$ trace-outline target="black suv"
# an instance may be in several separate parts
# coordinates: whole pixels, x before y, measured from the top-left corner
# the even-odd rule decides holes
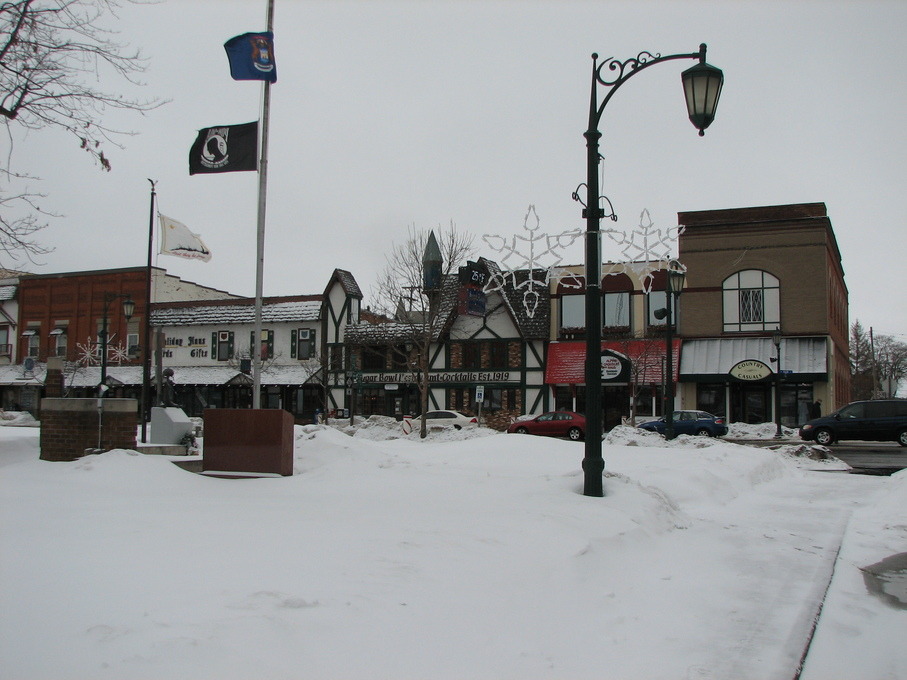
[[[829,445],[841,440],[896,441],[902,446],[907,446],[907,399],[891,399],[889,400],[857,401],[847,405],[828,415],[808,421],[798,431],[803,440],[813,440],[822,445]]]

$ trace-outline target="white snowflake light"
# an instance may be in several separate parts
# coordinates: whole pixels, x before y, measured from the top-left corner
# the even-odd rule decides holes
[[[663,230],[655,227],[648,210],[644,209],[640,215],[640,225],[629,233],[610,230],[606,233],[621,249],[622,260],[605,266],[602,272],[603,276],[632,272],[637,280],[642,281],[642,291],[647,294],[651,291],[654,278],[654,272],[668,267],[686,269],[678,262],[672,258],[673,245],[684,230],[683,225]]]
[[[79,343],[76,344],[77,354],[77,363],[83,366],[92,366],[100,364],[100,348],[98,343],[88,338],[85,344]]]
[[[584,232],[578,228],[553,235],[539,232],[540,222],[534,205],[530,205],[525,216],[523,228],[527,233],[523,235],[514,235],[508,240],[501,236],[483,235],[484,242],[496,252],[504,255],[499,263],[502,270],[500,274],[493,274],[483,290],[487,292],[500,292],[508,283],[514,290],[523,291],[523,306],[528,318],[533,318],[538,305],[539,294],[536,288],[548,288],[553,269],[559,267],[563,259],[560,252],[574,243]],[[522,281],[518,280],[517,271],[528,272],[528,277]],[[539,278],[538,271],[542,270],[546,273]]]

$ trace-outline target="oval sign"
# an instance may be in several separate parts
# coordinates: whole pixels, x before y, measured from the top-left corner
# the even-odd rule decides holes
[[[760,360],[743,360],[734,365],[728,373],[733,377],[745,381],[756,381],[765,379],[772,374],[771,368]]]

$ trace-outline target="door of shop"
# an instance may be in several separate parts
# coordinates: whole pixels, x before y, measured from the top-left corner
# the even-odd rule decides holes
[[[730,402],[731,410],[729,418],[730,422],[739,422],[753,424],[772,421],[771,400],[771,384],[764,383],[734,382],[730,384]]]

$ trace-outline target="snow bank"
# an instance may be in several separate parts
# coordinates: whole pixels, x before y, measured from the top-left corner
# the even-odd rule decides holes
[[[40,423],[28,411],[8,411],[0,410],[0,426],[15,427],[39,427]]]
[[[832,561],[845,522],[840,508],[863,508],[887,480],[862,476],[810,474],[779,453],[700,437],[655,445],[648,433],[618,432],[603,446],[606,468],[604,499],[581,496],[583,444],[556,439],[465,430],[433,432],[427,440],[398,436],[398,424],[371,418],[349,430],[324,425],[295,428],[295,475],[286,478],[225,480],[187,473],[163,457],[118,450],[64,464],[39,461],[36,428],[0,429],[0,594],[6,616],[0,617],[0,663],[7,677],[77,679],[88,677],[316,678],[443,677],[598,678],[605,666],[612,677],[791,677],[816,605],[814,591]],[[885,662],[905,671],[905,652],[886,649]],[[866,518],[867,542],[872,524],[890,520],[878,514]]]

